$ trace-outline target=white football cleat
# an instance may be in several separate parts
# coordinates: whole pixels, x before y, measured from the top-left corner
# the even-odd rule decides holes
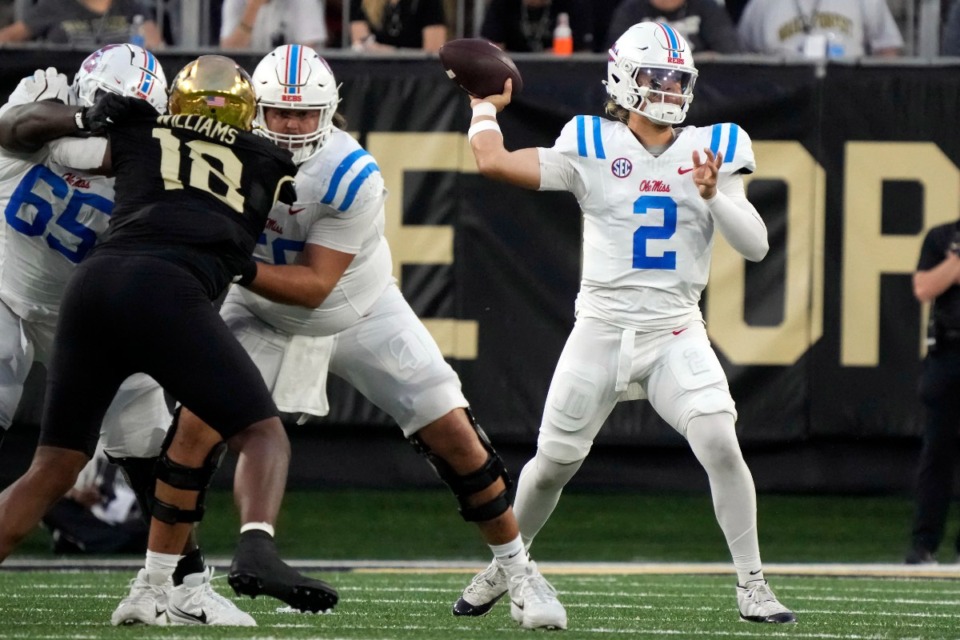
[[[748,583],[746,587],[737,585],[737,596],[740,618],[745,621],[767,623],[797,623],[797,616],[779,602],[766,580]]]
[[[120,603],[111,616],[111,622],[114,626],[138,624],[153,625],[166,625],[168,621],[166,616],[167,606],[167,592],[173,586],[170,577],[163,578],[155,573],[149,572],[145,569],[140,569],[135,579],[130,581],[130,592]]]
[[[204,572],[191,574],[184,577],[183,584],[174,587],[169,591],[167,615],[171,624],[225,626],[256,626],[256,621],[248,614],[237,608],[234,603],[216,592],[210,584],[214,568],[208,567]]]
[[[534,561],[530,561],[523,575],[510,577],[509,588],[511,603],[511,616],[522,627],[528,629],[546,629],[561,630],[567,628],[567,615],[565,609],[558,599],[554,588],[539,572]]]
[[[453,606],[453,614],[457,616],[481,616],[489,612],[492,608],[508,591],[508,582],[506,574],[495,558],[489,566],[474,577],[464,590],[461,596]]]

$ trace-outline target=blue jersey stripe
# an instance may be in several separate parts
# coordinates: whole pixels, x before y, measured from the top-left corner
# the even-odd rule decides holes
[[[578,150],[578,154],[582,157],[588,157],[585,136],[585,127],[584,116],[576,116]]]
[[[716,155],[719,150],[720,142],[722,130],[722,124],[717,124],[712,126],[712,134],[710,146],[711,151]]]
[[[596,157],[599,159],[605,159],[605,154],[602,142],[601,133],[601,119],[595,116],[592,118],[593,122],[593,135]]]
[[[379,172],[379,168],[375,162],[371,162],[358,173],[349,186],[345,197],[343,201],[337,208],[341,211],[346,211],[352,204],[359,190],[364,182],[372,173]]]
[[[337,191],[344,176],[355,163],[360,158],[365,155],[370,155],[363,149],[358,149],[345,157],[335,170],[327,191],[321,200],[322,204],[330,204],[335,196]]]
[[[728,143],[725,155],[723,159],[725,163],[732,161],[736,151],[737,145],[739,127],[735,124],[729,124],[729,136]]]

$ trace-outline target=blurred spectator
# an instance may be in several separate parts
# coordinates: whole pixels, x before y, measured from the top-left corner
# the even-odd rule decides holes
[[[715,0],[622,0],[613,14],[607,35],[607,42],[611,46],[621,34],[634,24],[651,21],[667,23],[686,39],[694,53],[708,52],[729,53],[740,53],[742,49],[737,32],[728,14]]]
[[[954,0],[949,8],[944,27],[942,45],[942,54],[946,56],[960,56],[960,0]]]
[[[608,32],[608,28],[615,10],[620,3],[620,0],[592,0],[591,3],[592,24],[594,25],[593,32],[593,51],[601,53],[606,53],[609,48],[606,38]]]
[[[388,51],[403,48],[437,52],[447,39],[446,20],[442,0],[351,0],[351,40],[353,49],[360,51]]]
[[[226,48],[268,51],[280,45],[294,43],[307,45],[313,48],[321,48],[326,45],[327,33],[323,0],[223,0],[221,15],[220,46]]]
[[[743,12],[745,6],[748,2],[748,0],[724,0],[722,4],[723,4],[727,12],[734,24],[737,24]]]
[[[549,51],[552,46],[552,38],[558,14],[567,13],[573,34],[575,51],[592,51],[594,38],[592,12],[588,0],[490,0],[481,29],[481,36],[495,43],[506,50],[520,52],[534,52]]]
[[[885,0],[797,0],[790,2],[783,0],[750,0],[741,16],[738,28],[744,48],[751,51],[817,58],[829,57],[890,56],[900,55],[904,42]]]
[[[162,46],[162,39],[154,19],[154,13],[147,2],[140,0],[41,0],[27,8],[23,19],[0,30],[0,42],[19,42],[38,40],[92,50],[107,44],[130,42],[133,35],[135,19],[143,20],[141,31],[144,47],[152,50]]]
[[[14,8],[15,0],[0,0],[0,28],[8,26],[14,22]]]
[[[53,551],[58,554],[77,553],[143,553],[146,549],[149,528],[140,510],[134,493],[120,472],[120,468],[110,462],[99,447],[93,457],[81,472],[74,487],[62,498],[55,503],[43,518],[43,524],[53,535]]]

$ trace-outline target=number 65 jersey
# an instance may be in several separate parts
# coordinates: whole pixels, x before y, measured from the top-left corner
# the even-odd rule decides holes
[[[56,321],[64,288],[75,266],[86,256],[108,224],[113,207],[113,179],[81,173],[58,165],[50,159],[49,146],[31,155],[0,154],[0,206],[4,210],[5,223],[0,226],[0,299],[22,319],[50,324]]]
[[[676,327],[701,317],[698,303],[709,274],[715,223],[693,180],[692,151],[697,150],[705,161],[704,148],[724,154],[718,184],[722,188],[725,180],[740,180],[739,173],[751,173],[756,166],[750,138],[738,125],[727,123],[704,127],[677,128],[674,143],[658,157],[647,151],[624,123],[593,116],[576,116],[565,126],[552,148],[540,148],[541,190],[568,190],[576,196],[583,213],[583,258],[581,288],[577,301],[577,314],[596,317],[623,328],[652,331]]]

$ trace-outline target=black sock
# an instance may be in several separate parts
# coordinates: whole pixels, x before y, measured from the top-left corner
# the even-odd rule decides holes
[[[205,563],[201,549],[197,548],[183,556],[180,560],[173,574],[173,583],[177,586],[181,585],[185,576],[196,573],[202,573],[205,569]]]

